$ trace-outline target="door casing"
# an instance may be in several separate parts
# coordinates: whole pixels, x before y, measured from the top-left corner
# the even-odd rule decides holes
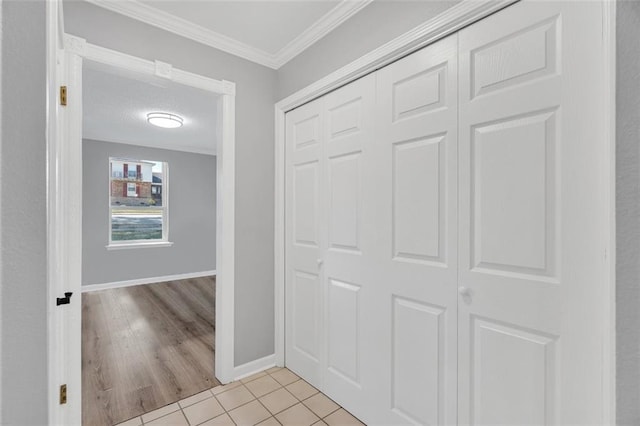
[[[47,1],[48,64],[47,71],[48,96],[47,145],[47,239],[48,277],[47,281],[48,353],[48,418],[51,425],[81,425],[81,328],[82,158],[82,63],[85,59],[155,78],[162,78],[217,94],[219,127],[216,136],[217,187],[216,234],[216,265],[217,269],[215,354],[216,376],[223,384],[236,379],[244,372],[234,366],[235,182],[235,83],[224,80],[217,80],[174,68],[169,64],[157,61],[153,62],[90,44],[80,38],[63,34],[61,0]],[[67,291],[74,292],[70,305],[57,307],[55,298]],[[67,85],[67,106],[60,106],[58,100],[59,85]],[[66,404],[59,405],[58,390],[61,384],[67,384],[68,399]]]

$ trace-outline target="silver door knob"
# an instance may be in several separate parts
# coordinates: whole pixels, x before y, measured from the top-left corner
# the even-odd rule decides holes
[[[465,297],[469,297],[471,294],[471,292],[469,288],[464,286],[460,286],[458,289],[458,292],[460,296]]]
[[[324,262],[323,259],[318,258],[317,260],[317,264],[319,267],[323,265]]]

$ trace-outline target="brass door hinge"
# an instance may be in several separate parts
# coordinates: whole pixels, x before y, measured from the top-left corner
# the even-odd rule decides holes
[[[66,106],[67,104],[67,86],[60,86],[60,103],[62,106]]]
[[[67,386],[68,385],[64,384],[60,386],[59,397],[59,403],[60,405],[68,403],[67,402]]]

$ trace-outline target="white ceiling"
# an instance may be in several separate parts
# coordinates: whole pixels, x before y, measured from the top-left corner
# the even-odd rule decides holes
[[[239,41],[271,54],[275,54],[340,2],[336,0],[328,1],[223,1],[193,1],[189,0],[175,1],[144,0],[143,3]]]
[[[85,0],[96,5],[244,58],[272,68],[277,69],[327,34],[347,19],[369,4],[373,0]]]
[[[216,132],[217,99],[215,94],[158,78],[151,83],[147,82],[148,77],[143,78],[127,72],[86,61],[83,70],[83,138],[151,147],[209,154],[215,154]],[[184,120],[183,126],[176,129],[162,129],[149,124],[146,119],[146,113],[155,111],[168,112],[181,116]]]

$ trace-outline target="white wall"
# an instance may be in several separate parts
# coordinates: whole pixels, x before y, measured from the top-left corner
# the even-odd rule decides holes
[[[2,125],[0,139],[0,193],[2,197],[0,208],[0,245],[2,260],[0,279],[2,294],[0,313],[2,411],[0,421],[1,425],[44,425],[47,421],[47,395],[46,236],[46,194],[45,131],[46,91],[45,5],[44,1],[21,1],[5,0],[0,3],[2,10],[2,82]]]
[[[277,99],[280,100],[331,73],[421,24],[446,10],[461,0],[433,0],[414,1],[398,0],[387,0],[373,2],[309,48],[286,64],[278,70],[278,82]]]
[[[619,1],[617,5],[617,86],[616,93],[617,123],[616,176],[617,264],[616,268],[617,280],[617,413],[619,425],[640,425],[640,3],[633,1]]]
[[[83,140],[83,210],[82,285],[88,285],[216,270],[216,156],[89,140]],[[169,240],[174,243],[171,247],[118,250],[107,250],[109,226],[109,181],[108,166],[110,157],[146,159],[167,162],[169,170],[168,188],[169,200]],[[151,165],[147,165],[148,180],[151,181]]]
[[[274,131],[273,106],[275,99],[276,71],[267,68],[84,2],[64,1],[65,32],[87,39],[91,43],[146,59],[171,63],[175,67],[220,80],[224,79],[236,82],[236,199],[235,342],[235,366],[272,354],[274,350],[274,283],[273,279],[274,185]]]

